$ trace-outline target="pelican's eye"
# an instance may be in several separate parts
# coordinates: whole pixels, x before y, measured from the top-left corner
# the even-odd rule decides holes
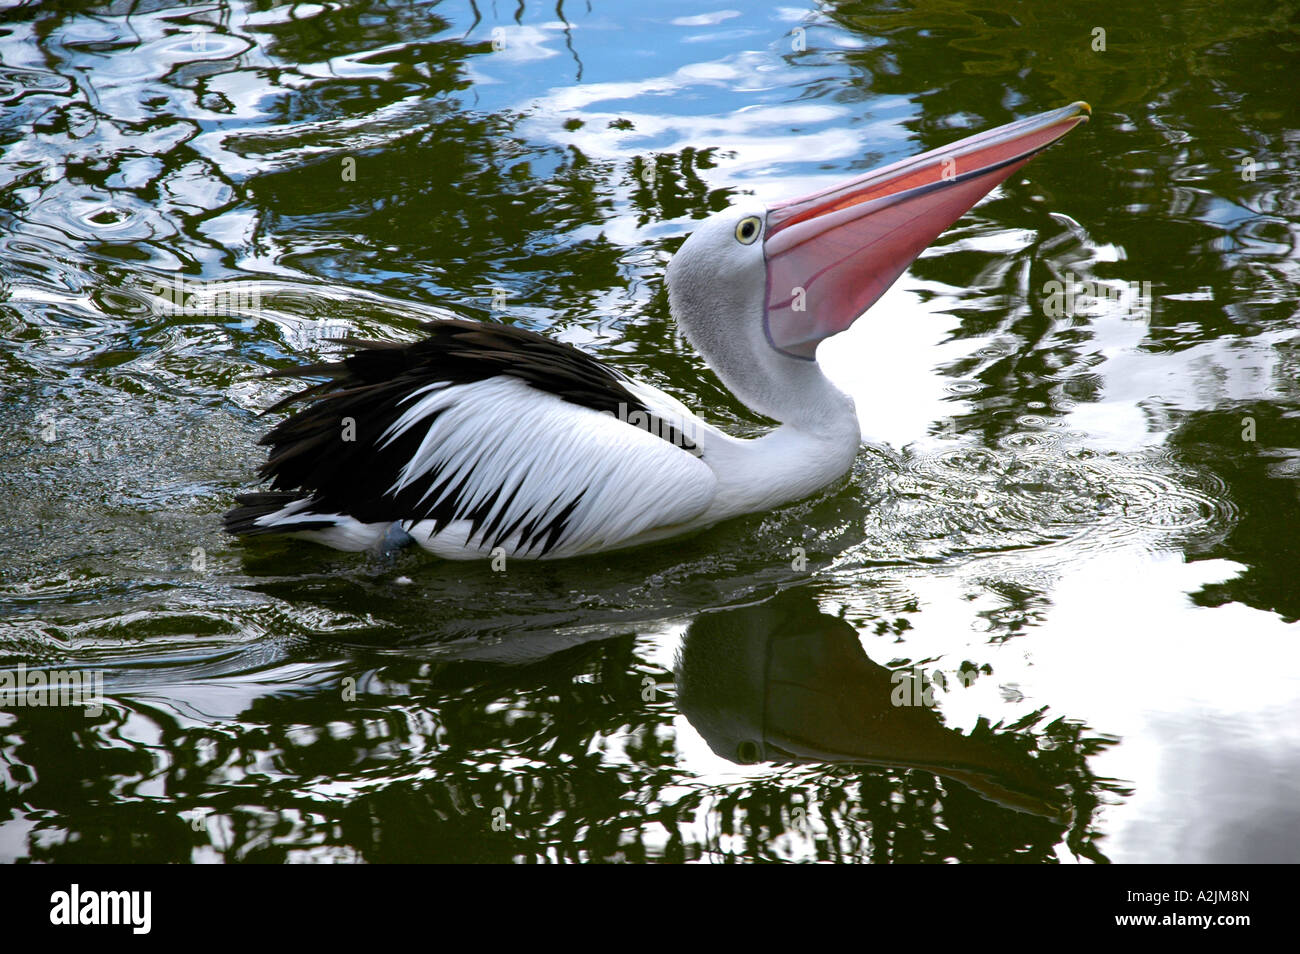
[[[761,229],[761,220],[756,216],[749,216],[740,221],[736,226],[735,233],[737,240],[746,245],[752,244],[757,238]]]

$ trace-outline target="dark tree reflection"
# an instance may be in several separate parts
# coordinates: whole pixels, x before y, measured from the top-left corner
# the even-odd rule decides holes
[[[799,588],[752,607],[701,615],[681,643],[677,676],[681,709],[713,748],[731,760],[775,763],[768,772],[724,784],[702,780],[682,761],[671,675],[646,664],[632,635],[579,644],[520,667],[458,659],[374,664],[367,654],[317,663],[313,684],[262,695],[235,718],[206,723],[148,703],[150,678],[139,673],[97,719],[69,709],[18,709],[0,734],[0,749],[10,754],[0,810],[32,820],[23,858],[36,861],[93,860],[185,861],[194,858],[276,862],[314,857],[390,861],[639,861],[644,860],[1053,861],[1059,844],[1080,855],[1102,861],[1091,819],[1100,795],[1121,790],[1090,775],[1086,760],[1107,742],[1062,718],[1048,723],[1041,711],[1013,726],[980,725],[967,735],[945,727],[939,710],[892,705],[893,674],[864,656],[853,626],[820,612],[810,592]]]

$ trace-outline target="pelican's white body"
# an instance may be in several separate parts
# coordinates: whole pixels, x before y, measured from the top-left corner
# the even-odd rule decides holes
[[[404,426],[416,426],[440,405],[448,410],[433,422],[424,443],[433,453],[415,457],[395,481],[395,487],[447,458],[478,459],[471,496],[486,495],[499,486],[520,489],[510,503],[514,513],[541,513],[566,486],[589,486],[595,491],[583,497],[559,544],[541,558],[552,559],[649,543],[710,526],[720,521],[803,498],[848,472],[859,444],[856,415],[842,420],[838,431],[811,433],[785,425],[755,440],[738,439],[701,420],[673,397],[638,381],[629,387],[664,420],[694,442],[700,456],[611,416],[569,403],[508,377],[414,395]],[[339,514],[332,528],[301,531],[295,535],[344,550],[365,550],[408,537],[434,554],[447,559],[482,559],[495,551],[468,520],[454,521],[435,532],[432,520],[367,523]],[[263,519],[292,534],[293,514],[287,508]],[[518,534],[498,544],[507,555],[521,555]],[[547,482],[523,482],[526,473],[546,472]],[[320,521],[320,513],[301,518]]]
[[[359,506],[356,512],[411,517],[367,524],[343,513],[321,513],[302,500],[285,503],[281,492],[233,513],[235,532],[292,532],[344,549],[361,549],[408,536],[439,556],[464,559],[493,555],[559,558],[652,542],[805,497],[849,472],[861,439],[854,402],[826,378],[814,357],[817,343],[846,329],[879,298],[929,242],[1030,159],[1088,117],[1087,104],[1075,103],[903,160],[815,194],[767,208],[747,199],[701,222],[673,257],[666,274],[671,312],[682,332],[739,400],[780,425],[759,439],[740,440],[720,431],[659,390],[587,367],[557,344],[532,341],[530,375],[517,363],[482,377],[412,379],[411,392],[392,397],[372,450],[399,473],[382,475],[380,501],[401,501],[405,511]],[[691,440],[689,448],[599,410],[609,403],[581,395],[592,379],[611,401],[631,394],[650,414]],[[293,453],[320,448],[319,432],[305,424],[268,467],[298,475],[309,473]],[[479,343],[496,357],[514,354],[509,345]],[[570,364],[570,376],[546,374],[562,358]],[[349,507],[345,494],[334,493],[329,509]]]

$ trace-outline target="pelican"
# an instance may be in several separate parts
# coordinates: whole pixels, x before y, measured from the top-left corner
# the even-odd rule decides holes
[[[672,258],[666,276],[671,313],[686,338],[740,401],[780,425],[758,439],[737,439],[699,418],[675,398],[604,365],[573,346],[515,327],[453,319],[426,323],[424,338],[410,343],[346,341],[356,350],[341,361],[276,371],[274,375],[322,379],[267,410],[297,409],[260,441],[271,449],[260,474],[270,491],[241,495],[225,517],[226,530],[239,535],[286,534],[354,552],[414,542],[442,558],[564,558],[651,543],[806,497],[849,472],[861,440],[855,403],[825,377],[816,360],[817,344],[847,328],[873,304],[935,238],[1028,161],[1088,118],[1088,104],[1075,102],[888,165],[819,192],[766,207],[747,198],[701,222]]]

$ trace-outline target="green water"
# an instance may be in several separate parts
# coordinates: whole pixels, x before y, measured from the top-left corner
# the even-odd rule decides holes
[[[103,707],[0,707],[0,857],[7,861],[769,860],[1115,862],[1300,860],[1300,581],[1300,355],[1297,350],[1300,7],[1290,4],[889,3],[340,3],[41,3],[0,9],[0,673],[56,669],[103,678]],[[812,499],[652,548],[552,564],[448,564],[416,551],[381,557],[222,536],[219,515],[256,482],[263,409],[287,390],[261,373],[334,353],[340,334],[408,340],[421,320],[448,313],[542,329],[664,388],[735,434],[763,429],[675,334],[661,280],[667,259],[695,221],[746,193],[773,200],[1079,98],[1095,116],[950,230],[850,332],[821,349],[827,370],[855,396],[868,438],[850,478]],[[257,303],[230,314],[170,313],[153,305],[176,281]],[[1092,292],[1061,308],[1052,281]]]

